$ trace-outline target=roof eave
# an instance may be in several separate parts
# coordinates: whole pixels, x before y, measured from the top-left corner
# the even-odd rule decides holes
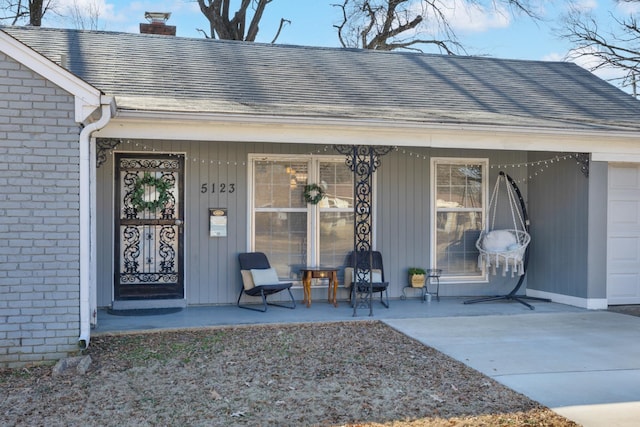
[[[447,122],[369,118],[354,118],[307,116],[271,115],[257,115],[226,113],[194,112],[181,112],[126,110],[119,109],[117,113],[117,121],[157,121],[179,123],[212,123],[274,125],[281,125],[352,128],[356,129],[362,127],[382,129],[471,132],[485,133],[490,132],[513,134],[571,137],[581,136],[587,137],[628,138],[636,139],[640,138],[640,127],[634,128],[622,123],[602,124],[598,126],[569,126],[561,127],[539,126],[519,126],[496,124],[483,124],[459,122]]]

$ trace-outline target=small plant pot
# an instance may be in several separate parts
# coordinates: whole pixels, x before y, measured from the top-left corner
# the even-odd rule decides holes
[[[409,274],[409,282],[411,286],[412,287],[416,288],[420,288],[424,287],[426,278],[425,274]]]

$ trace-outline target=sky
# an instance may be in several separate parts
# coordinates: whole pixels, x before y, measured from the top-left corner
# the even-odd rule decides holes
[[[484,55],[501,58],[563,61],[572,46],[556,35],[560,24],[559,18],[568,9],[568,2],[542,0],[536,10],[543,19],[535,21],[526,16],[514,16],[506,10],[498,11],[471,6],[463,0],[439,0],[446,5],[447,17],[470,55]],[[92,7],[98,11],[98,30],[139,33],[139,23],[146,23],[145,12],[170,12],[171,16],[167,24],[177,26],[177,36],[203,38],[198,29],[209,30],[209,23],[200,10],[195,0],[57,0],[59,15],[68,15],[65,11],[69,5],[75,4],[85,11]],[[341,9],[332,6],[337,0],[275,0],[267,6],[256,41],[269,43],[275,35],[281,18],[289,19],[292,24],[284,26],[277,43],[329,47],[340,47],[336,29],[332,26],[340,21]],[[609,0],[572,0],[575,7],[592,12],[606,25],[614,23],[611,14],[625,17],[637,5],[632,3]],[[78,26],[63,17],[52,14],[43,25],[48,26],[73,28]],[[616,74],[606,70],[595,73],[606,80]],[[578,64],[588,68],[589,64],[584,60]],[[237,5],[240,0],[232,0]]]

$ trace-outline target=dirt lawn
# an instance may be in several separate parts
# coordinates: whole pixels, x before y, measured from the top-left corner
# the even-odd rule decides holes
[[[14,370],[0,370],[0,425],[21,426],[124,426],[175,426],[180,425],[223,426],[517,426],[572,426],[576,425],[524,396],[505,387],[476,371],[375,321],[236,327],[95,337],[86,353],[93,359],[87,374],[52,375],[51,365]]]

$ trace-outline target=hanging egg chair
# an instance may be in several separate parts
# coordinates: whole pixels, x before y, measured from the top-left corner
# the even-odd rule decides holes
[[[502,269],[502,275],[506,276],[507,272],[511,271],[511,277],[525,275],[525,252],[531,240],[528,230],[528,220],[523,219],[513,187],[515,183],[510,184],[505,173],[500,171],[490,199],[488,216],[491,220],[490,227],[485,226],[476,242],[476,247],[479,251],[478,266],[484,274],[489,270],[495,275],[498,269]],[[496,214],[498,209],[498,196],[503,183],[509,204],[513,228],[501,229],[495,229]]]

